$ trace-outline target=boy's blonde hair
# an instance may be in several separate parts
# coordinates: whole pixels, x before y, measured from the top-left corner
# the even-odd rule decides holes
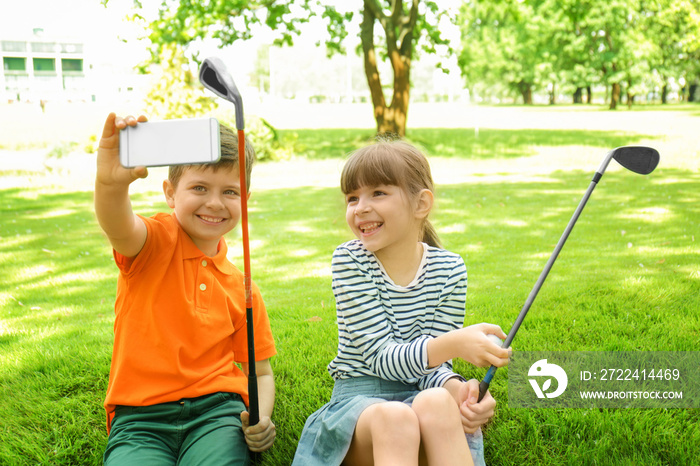
[[[220,124],[220,137],[221,157],[217,162],[193,165],[173,165],[169,167],[168,175],[168,179],[174,188],[176,188],[182,175],[187,168],[196,167],[210,168],[215,172],[222,168],[230,169],[238,165],[238,137],[236,133],[224,124]],[[250,191],[252,167],[256,159],[254,148],[246,136],[245,141],[246,192]]]
[[[425,188],[434,194],[434,185],[428,160],[422,152],[412,145],[400,139],[394,140],[381,139],[376,142],[353,152],[349,157],[341,173],[341,190],[345,195],[364,186],[392,185],[397,186],[414,198]],[[423,224],[422,241],[433,247],[441,247],[439,236],[430,222],[426,217]]]

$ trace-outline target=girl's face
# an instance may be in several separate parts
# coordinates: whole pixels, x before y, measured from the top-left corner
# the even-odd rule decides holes
[[[204,167],[191,167],[185,170],[175,189],[168,180],[164,181],[164,191],[168,205],[173,209],[180,225],[202,252],[210,257],[216,255],[219,240],[236,226],[241,217],[241,209],[240,198],[241,192],[237,165],[229,169],[223,168],[217,171]]]
[[[421,235],[422,219],[428,214],[422,214],[410,199],[403,189],[393,185],[381,185],[379,186],[363,186],[351,192],[346,195],[346,220],[351,230],[362,242],[367,250],[375,253],[379,257],[385,254],[396,253],[402,253],[413,250],[405,248],[414,248]]]

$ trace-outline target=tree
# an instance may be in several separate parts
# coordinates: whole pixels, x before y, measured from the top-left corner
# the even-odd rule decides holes
[[[528,96],[532,89],[548,87],[550,94],[550,103],[555,102],[556,88],[570,88],[574,94],[574,102],[582,102],[583,88],[588,89],[589,101],[591,84],[601,83],[609,86],[610,108],[615,109],[621,99],[623,89],[627,89],[628,103],[632,102],[635,94],[645,90],[653,75],[662,73],[664,69],[652,60],[661,43],[665,51],[656,55],[670,57],[665,61],[682,60],[687,65],[694,49],[686,44],[694,35],[689,26],[693,18],[691,5],[698,5],[697,0],[521,0],[514,2],[503,0],[470,0],[463,5],[461,18],[463,50],[459,60],[468,83],[484,82],[492,86],[501,82],[521,92],[525,103],[529,103]],[[672,25],[664,29],[650,27],[650,23],[665,16]],[[679,77],[678,71],[674,67],[673,76]],[[670,29],[678,33],[661,32]]]
[[[496,0],[492,1],[468,1],[462,6],[460,17],[462,28],[462,50],[458,61],[469,86],[473,88],[479,82],[502,83],[522,97],[524,104],[532,104],[532,94],[538,84],[536,78],[538,74],[537,65],[541,62],[542,54],[540,32],[539,26],[541,22],[533,21],[533,9],[529,2],[507,2]]]
[[[365,0],[360,34],[364,59],[365,74],[370,90],[378,133],[390,132],[404,135],[405,131],[409,100],[411,60],[413,55],[414,41],[413,36],[417,21],[419,0],[413,0],[407,13],[404,9],[402,1],[394,0],[389,12],[384,11],[378,1],[372,0]],[[382,26],[386,40],[386,49],[394,75],[393,97],[391,103],[387,105],[378,68],[377,59],[378,54],[375,45],[375,21]]]
[[[697,58],[700,53],[700,2],[691,0],[659,0],[648,4],[646,12],[646,28],[654,39],[655,50],[651,57],[654,67],[660,77],[662,90],[661,95],[662,103],[667,103],[667,98],[669,81],[672,77],[681,78],[686,82],[698,76],[699,67]]]
[[[538,9],[537,17],[547,17],[549,34],[545,38],[548,52],[553,58],[554,63],[553,67],[561,78],[563,86],[572,89],[572,100],[574,104],[583,103],[583,91],[586,90],[586,103],[591,103],[592,96],[591,86],[601,81],[600,73],[592,64],[593,58],[597,53],[592,32],[585,27],[585,21],[587,13],[590,8],[591,0],[544,0]]]
[[[157,18],[148,24],[149,38],[153,44],[152,62],[158,62],[161,47],[174,43],[186,47],[193,43],[206,39],[214,39],[222,48],[237,41],[250,39],[260,25],[279,32],[276,45],[291,45],[295,36],[301,33],[300,26],[319,14],[325,19],[329,36],[327,46],[330,52],[342,52],[348,23],[361,16],[361,38],[365,72],[372,99],[378,133],[390,132],[405,136],[410,90],[410,70],[415,49],[418,44],[425,51],[434,52],[436,44],[449,47],[448,41],[443,38],[438,25],[444,13],[439,10],[437,2],[426,0],[364,0],[353,0],[353,10],[342,13],[334,6],[326,5],[320,0],[162,0]],[[393,74],[392,96],[390,102],[386,99],[378,65],[383,58],[389,61]],[[141,2],[134,0],[137,11],[142,8]],[[347,0],[343,6],[347,9]]]
[[[202,88],[187,66],[187,62],[179,46],[175,44],[168,44],[160,50],[159,60],[162,65],[155,80],[146,97],[146,111],[148,115],[164,119],[196,117],[213,110],[215,106],[215,101],[201,92],[196,92],[196,87]]]
[[[413,57],[417,46],[423,51],[429,53],[436,53],[436,46],[443,46],[447,55],[453,51],[448,41],[443,36],[439,27],[440,21],[444,18],[454,21],[445,11],[440,9],[437,2],[426,0],[408,0],[405,5],[403,0],[363,0],[362,4],[360,33],[361,47],[364,59],[364,70],[371,96],[378,133],[394,133],[405,137],[411,84],[410,76]],[[355,12],[340,14],[335,7],[325,6],[324,16],[328,21],[328,30],[330,38],[327,44],[330,50],[343,52],[343,40],[347,34],[347,24],[353,20]],[[387,104],[384,87],[379,68],[379,63],[382,58],[390,63],[393,74],[392,100]]]

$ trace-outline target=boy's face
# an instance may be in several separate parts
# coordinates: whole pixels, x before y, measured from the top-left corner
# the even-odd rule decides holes
[[[175,189],[169,180],[165,180],[163,186],[167,203],[174,211],[181,226],[201,251],[209,256],[215,256],[220,238],[235,227],[240,220],[241,212],[241,190],[238,174],[238,165],[228,168],[223,167],[216,171],[204,166],[195,166],[185,169]]]

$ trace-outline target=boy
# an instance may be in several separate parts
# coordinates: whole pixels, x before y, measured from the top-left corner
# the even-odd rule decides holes
[[[277,431],[270,419],[274,403],[274,381],[269,358],[276,354],[268,318],[259,290],[253,285],[256,355],[259,392],[260,423],[248,426],[247,353],[243,275],[226,258],[227,247],[223,236],[235,227],[241,216],[240,195],[249,196],[249,185],[241,188],[238,175],[237,135],[221,124],[221,160],[211,164],[170,167],[168,179],[163,182],[164,197],[173,212],[147,218],[133,214],[128,192],[131,182],[148,175],[145,166],[127,170],[119,161],[119,131],[146,121],[145,117],[118,118],[112,113],[107,117],[98,150],[95,195],[95,210],[98,221],[114,249],[115,262],[120,270],[115,308],[115,337],[109,384],[105,401],[109,438],[104,457],[105,464],[211,464],[248,464],[248,451],[264,451],[271,447]],[[247,180],[255,154],[252,147],[246,142]]]

